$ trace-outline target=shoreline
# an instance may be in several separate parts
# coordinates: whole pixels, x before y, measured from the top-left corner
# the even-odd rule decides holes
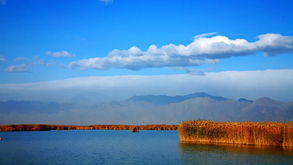
[[[133,132],[139,132],[139,130],[176,130],[178,129],[178,125],[170,125],[160,124],[140,125],[83,125],[85,126],[77,125],[61,125],[41,124],[13,124],[11,125],[0,125],[0,132],[22,131],[40,131],[61,130],[129,130]]]

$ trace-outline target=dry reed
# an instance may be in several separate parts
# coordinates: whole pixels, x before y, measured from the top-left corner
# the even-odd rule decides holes
[[[217,144],[221,143],[234,144],[255,145],[270,146],[293,147],[293,123],[261,122],[217,122],[202,120],[196,121],[186,121],[179,125],[178,132],[179,130],[180,141],[184,143],[198,143]]]

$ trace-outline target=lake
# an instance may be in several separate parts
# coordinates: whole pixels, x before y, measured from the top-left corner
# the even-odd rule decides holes
[[[265,148],[221,146],[207,145],[202,145],[180,144],[177,131],[141,131],[138,133],[133,133],[129,131],[122,130],[118,131],[108,130],[71,130],[69,131],[46,131],[24,132],[0,132],[0,137],[4,138],[0,143],[0,165],[11,164],[37,164],[95,164],[102,165],[106,164],[113,165],[128,165],[132,164],[139,165],[155,164],[162,165],[183,165],[187,164],[222,165],[233,165],[237,164],[254,165],[293,165],[293,153],[289,150],[283,150],[279,148]]]

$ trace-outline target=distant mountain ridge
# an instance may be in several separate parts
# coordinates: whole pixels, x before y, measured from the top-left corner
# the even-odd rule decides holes
[[[195,98],[208,98],[219,101],[223,101],[228,100],[227,98],[220,96],[216,96],[210,95],[206,93],[202,92],[197,92],[199,93],[194,93],[186,95],[166,96],[168,95],[150,95],[138,96],[134,96],[127,100],[127,101],[142,102],[147,102],[155,104],[165,104],[176,103]]]
[[[251,100],[243,98],[239,98],[238,101],[241,102],[254,102]]]
[[[178,121],[178,122],[186,120],[203,119],[219,121],[281,121],[281,122],[293,120],[293,103],[288,103],[271,99],[267,97],[262,97],[256,100],[251,100],[244,98],[240,98],[236,100],[227,98],[220,96],[214,96],[203,92],[180,96],[153,95],[135,96],[130,98],[126,102],[134,104],[136,104],[137,109],[145,109],[145,116],[149,116],[153,115],[152,118],[156,118],[157,121]],[[153,106],[150,108],[140,107],[143,103],[147,103]]]
[[[63,122],[59,124],[70,123],[77,121],[90,124],[159,124],[178,124],[186,120],[195,120],[199,119],[219,121],[273,121],[284,122],[293,121],[293,102],[284,102],[275,100],[267,97],[263,97],[255,100],[249,100],[244,98],[236,99],[230,99],[220,96],[215,96],[201,92],[186,95],[176,96],[156,95],[134,96],[126,100],[118,102],[98,103],[93,105],[70,103],[72,104],[51,102],[27,101],[0,101],[0,123],[19,123],[21,118],[21,123],[39,123],[39,118],[44,118],[49,119],[52,124],[56,124],[56,121]],[[32,113],[35,117],[30,117]]]

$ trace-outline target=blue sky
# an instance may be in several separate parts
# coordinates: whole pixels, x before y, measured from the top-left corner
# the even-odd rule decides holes
[[[0,107],[0,123],[6,124],[15,123],[83,123],[96,124],[108,119],[117,121],[114,115],[122,113],[109,114],[109,110],[118,110],[104,105],[110,104],[116,106],[133,96],[150,95],[183,95],[199,92],[203,92],[216,96],[221,96],[236,100],[240,98],[255,100],[265,97],[284,102],[293,102],[293,0],[251,0],[247,1],[227,0],[0,0],[0,104],[5,106]],[[46,105],[45,109],[41,108],[36,111],[25,110],[22,103]],[[20,107],[16,112],[5,109],[6,102]],[[53,106],[58,104],[66,109],[57,109]],[[134,111],[127,108],[126,112],[131,116]]]
[[[292,49],[280,55],[265,56],[261,49],[243,56],[232,56],[228,58],[219,58],[217,63],[206,63],[195,66],[181,64],[178,66],[161,64],[157,67],[151,64],[155,62],[143,63],[144,67],[132,70],[127,67],[117,67],[113,64],[109,67],[98,69],[91,67],[85,67],[78,62],[77,67],[69,67],[70,63],[85,59],[100,57],[106,57],[113,49],[126,50],[134,46],[145,52],[153,44],[159,47],[172,43],[176,45],[188,45],[194,41],[194,36],[205,33],[217,32],[212,36],[207,36],[207,38],[219,35],[227,37],[232,40],[240,38],[252,43],[258,40],[257,36],[269,33],[275,33],[285,36],[293,36],[293,24],[292,0],[286,0],[225,1],[211,0],[206,1],[178,0],[163,1],[153,0],[115,0],[106,2],[97,0],[74,0],[1,0],[0,11],[0,55],[2,59],[0,63],[0,83],[21,83],[54,80],[76,77],[96,76],[133,75],[158,75],[186,73],[186,68],[202,72],[214,72],[236,70],[240,71],[274,69],[292,69],[293,65]],[[53,57],[62,55],[72,57]]]

